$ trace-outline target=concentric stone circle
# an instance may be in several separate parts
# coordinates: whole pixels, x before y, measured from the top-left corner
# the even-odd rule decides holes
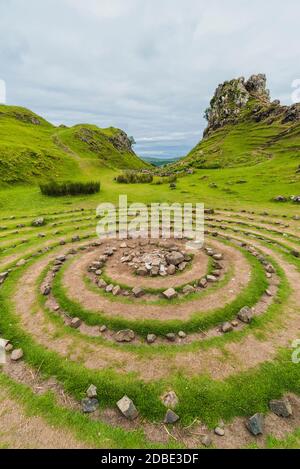
[[[190,258],[182,270],[176,268],[175,274],[141,276],[136,274],[136,268],[123,261],[127,251],[138,250],[140,256],[177,246],[178,252],[186,251],[185,240],[116,240],[98,241],[94,235],[93,214],[80,210],[76,234],[73,229],[74,214],[44,215],[48,222],[42,227],[31,227],[31,221],[24,218],[0,221],[8,225],[1,230],[0,248],[1,264],[0,283],[1,305],[8,313],[7,318],[1,317],[1,332],[15,350],[23,349],[23,362],[38,369],[42,359],[49,372],[60,377],[61,387],[67,386],[70,379],[80,379],[87,389],[94,380],[104,407],[113,408],[123,395],[130,394],[138,413],[150,422],[159,415],[164,419],[164,409],[160,396],[171,388],[179,398],[174,410],[182,420],[205,419],[205,412],[194,407],[190,410],[185,404],[195,390],[194,383],[208,377],[212,386],[241,378],[248,372],[259,374],[260,366],[265,365],[268,374],[272,361],[280,367],[282,349],[288,358],[291,341],[297,338],[299,295],[297,288],[300,274],[299,247],[299,221],[267,218],[258,214],[238,213],[219,210],[209,216],[206,222],[206,245],[201,251],[185,252]],[[153,414],[143,407],[144,391],[153,404]],[[183,391],[178,375],[190,387],[192,391]],[[245,405],[247,409],[255,411],[251,398]],[[265,402],[274,397],[271,391],[265,397]],[[286,390],[295,390],[287,384]],[[143,391],[138,391],[143,383]]]

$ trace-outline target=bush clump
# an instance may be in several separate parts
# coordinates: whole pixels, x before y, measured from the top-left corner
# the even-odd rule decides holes
[[[124,171],[123,173],[117,176],[116,181],[119,183],[131,184],[140,183],[152,183],[153,179],[153,175],[148,173],[144,173],[133,171]]]
[[[83,194],[92,194],[100,192],[100,182],[93,181],[85,182],[68,182],[70,181],[63,182],[51,181],[40,185],[40,189],[43,194],[49,196],[66,196],[71,195],[71,196]]]

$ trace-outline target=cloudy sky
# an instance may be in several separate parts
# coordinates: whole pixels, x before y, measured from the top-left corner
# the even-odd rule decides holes
[[[263,72],[267,74],[272,97],[281,99],[284,103],[291,104],[292,81],[300,78],[299,39],[300,2],[294,0],[157,0],[0,0],[0,79],[5,80],[7,89],[7,103],[25,106],[44,116],[55,124],[94,123],[102,127],[115,126],[123,129],[137,140],[136,152],[145,156],[167,157],[183,155],[199,140],[205,125],[203,113],[218,83],[230,78]]]

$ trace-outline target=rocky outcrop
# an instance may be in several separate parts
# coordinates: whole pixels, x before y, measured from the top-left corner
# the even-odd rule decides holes
[[[114,147],[120,151],[123,151],[132,152],[132,141],[123,130],[119,130],[117,134],[112,137],[109,138],[110,142],[112,143]]]
[[[270,95],[269,91],[266,87],[266,77],[263,73],[257,75],[253,75],[246,81],[244,77],[237,78],[230,81],[226,81],[218,86],[208,108],[205,112],[205,117],[208,121],[208,125],[204,132],[204,137],[208,136],[214,131],[226,125],[238,123],[241,118],[246,117],[252,119],[256,122],[265,121],[270,124],[279,118],[282,124],[293,122],[300,119],[300,103],[289,106],[281,106],[279,100],[270,101]]]
[[[132,147],[132,141],[125,132],[119,129],[116,129],[112,136],[107,136],[99,130],[94,129],[86,127],[80,127],[77,131],[75,135],[77,139],[86,144],[92,152],[97,153],[101,153],[104,149],[106,144],[109,143],[113,145],[115,149],[121,152],[133,152]]]

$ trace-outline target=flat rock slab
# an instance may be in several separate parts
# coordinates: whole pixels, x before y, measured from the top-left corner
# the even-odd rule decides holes
[[[172,288],[171,288],[167,289],[167,290],[163,292],[163,296],[167,299],[173,299],[177,297],[177,292]]]

